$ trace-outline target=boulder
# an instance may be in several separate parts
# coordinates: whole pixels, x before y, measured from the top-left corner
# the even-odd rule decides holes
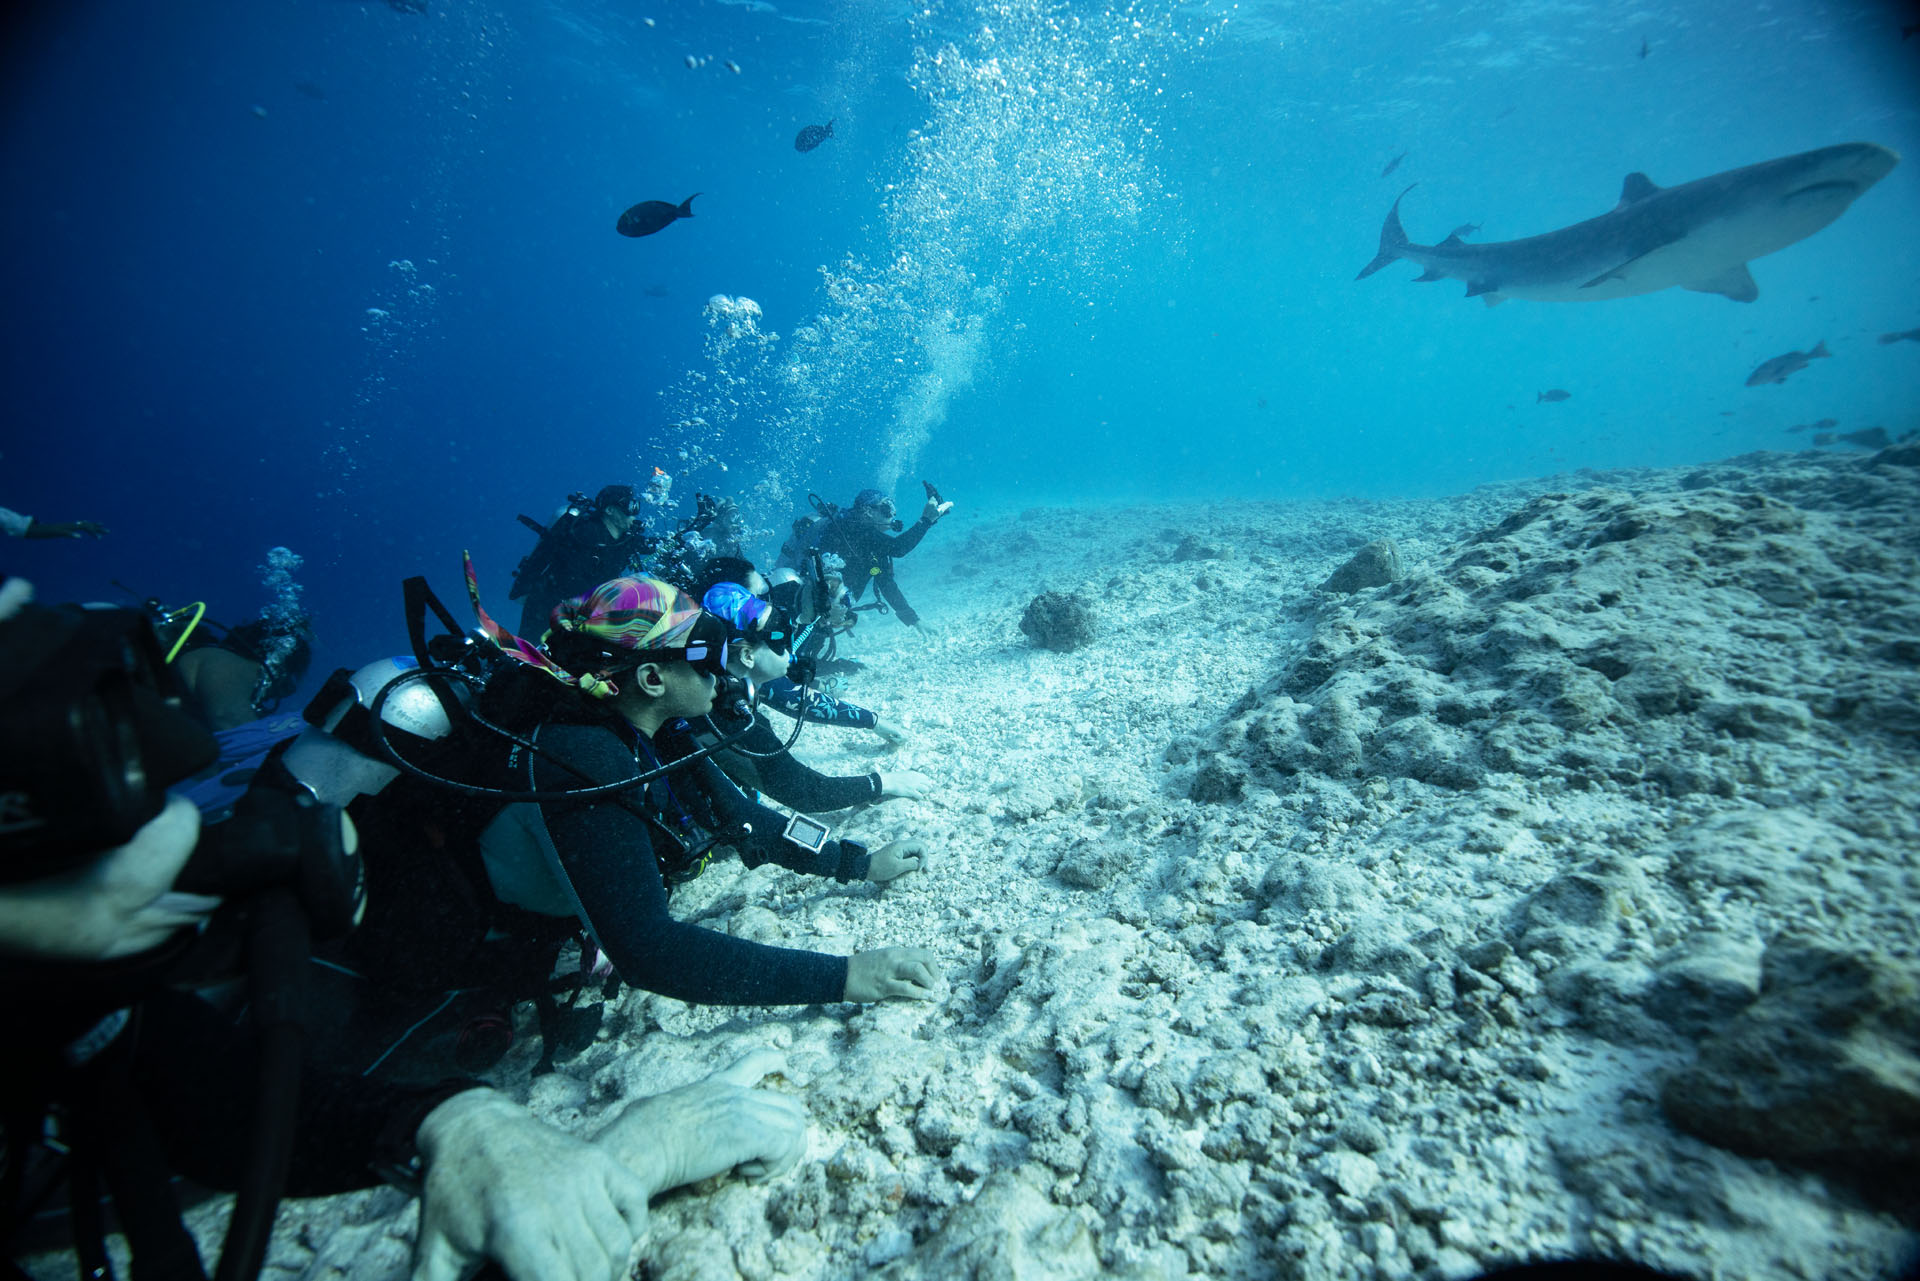
[[[1096,612],[1092,601],[1082,593],[1049,592],[1042,593],[1030,602],[1020,622],[1020,629],[1036,646],[1055,651],[1064,652],[1085,648],[1094,642],[1096,631]]]
[[[1321,585],[1320,590],[1341,593],[1351,593],[1369,588],[1393,584],[1404,580],[1405,572],[1397,547],[1392,539],[1380,539],[1368,543]]]

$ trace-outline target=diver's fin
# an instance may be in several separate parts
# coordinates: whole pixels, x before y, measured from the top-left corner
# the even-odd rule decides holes
[[[1691,291],[1719,294],[1738,302],[1751,302],[1756,300],[1759,294],[1758,287],[1744,261],[1734,265],[1710,277],[1697,281],[1685,283],[1682,287]]]

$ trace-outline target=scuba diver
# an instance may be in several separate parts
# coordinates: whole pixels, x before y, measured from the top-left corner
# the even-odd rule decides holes
[[[532,999],[540,1018],[546,1071],[554,1055],[591,1038],[603,1005],[578,1003],[611,965],[619,981],[694,1003],[759,1005],[930,998],[936,984],[931,955],[914,948],[878,948],[849,958],[758,944],[673,920],[667,904],[673,886],[702,872],[718,848],[733,847],[750,866],[768,861],[834,879],[885,881],[925,865],[924,847],[901,840],[870,852],[811,819],[781,815],[748,799],[713,765],[711,747],[667,761],[655,740],[667,720],[715,715],[728,743],[751,725],[745,682],[727,674],[730,629],[666,582],[619,577],[556,607],[544,647],[514,636],[486,615],[469,560],[468,585],[483,642],[465,638],[436,600],[430,604],[450,634],[425,642],[425,581],[409,580],[409,629],[417,656],[335,675],[308,713],[315,725],[286,752],[290,767],[321,799],[347,806],[367,849],[368,908],[339,961],[346,972],[383,975],[356,994],[356,1017],[342,1048],[363,1063],[382,1061],[408,1042],[406,1057],[451,1053],[460,1071],[484,1071],[512,1046],[511,1006]],[[582,942],[580,973],[551,980],[561,949],[573,938]]]
[[[903,532],[893,501],[878,489],[861,489],[850,509],[841,512],[815,498],[815,506],[824,519],[813,527],[811,549],[825,556],[837,556],[844,562],[843,581],[853,601],[861,600],[870,581],[880,602],[890,606],[904,624],[918,628],[921,619],[904,597],[894,573],[894,561],[914,550],[928,531],[953,508],[931,483],[923,482],[927,497],[918,521]]]
[[[509,598],[524,601],[519,633],[537,639],[547,631],[552,611],[563,599],[591,589],[594,585],[619,575],[656,548],[644,522],[642,501],[631,484],[609,484],[590,500],[575,492],[551,523],[545,526],[523,514],[517,519],[537,534],[539,541],[516,568]]]
[[[876,772],[853,776],[829,776],[811,768],[790,751],[806,722],[833,723],[826,715],[802,715],[784,742],[765,716],[756,709],[753,724],[731,745],[716,751],[715,759],[727,776],[744,787],[758,789],[787,807],[810,815],[890,798],[925,799],[933,783],[916,771]],[[729,653],[732,674],[759,682],[788,683],[791,632],[772,606],[738,582],[724,582],[711,587],[702,603],[709,613],[730,623],[740,638]],[[679,718],[665,725],[659,737],[664,752],[676,759],[722,736],[709,718]],[[872,716],[871,712],[819,696],[827,704]],[[799,690],[804,708],[809,691]]]
[[[811,678],[822,664],[816,663],[832,633],[835,618],[850,627],[857,616],[843,605],[821,621],[810,609],[811,598],[798,574],[790,569],[775,569],[770,580],[741,557],[715,557],[708,561],[695,581],[694,591],[710,612],[719,613],[745,633],[738,605],[719,605],[707,599],[716,587],[726,584],[744,587],[747,594],[773,606],[770,618],[765,621],[767,644],[781,660],[778,671],[764,658],[765,669],[753,673],[763,706],[792,718],[834,727],[870,730],[881,737],[890,751],[905,745],[908,735],[871,709],[811,687]]]

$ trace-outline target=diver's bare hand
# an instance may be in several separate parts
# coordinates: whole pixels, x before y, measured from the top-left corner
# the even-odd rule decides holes
[[[431,1111],[417,1130],[417,1144],[427,1166],[412,1281],[460,1281],[488,1258],[498,1262],[513,1281],[624,1281],[648,1226],[648,1186],[608,1150],[550,1127],[495,1090],[475,1089],[451,1097]]]
[[[906,947],[888,947],[858,953],[849,958],[848,973],[842,1000],[861,1003],[890,999],[932,1000],[939,984],[935,954],[925,949]]]
[[[882,737],[886,744],[886,750],[895,750],[905,745],[910,740],[905,731],[882,719],[877,719],[871,730]]]
[[[880,773],[881,793],[882,798],[900,798],[918,800],[924,799],[933,789],[933,780],[924,774],[909,770]]]
[[[925,504],[920,519],[929,525],[934,524],[951,511],[954,505],[951,500],[944,501],[929,498]]]
[[[923,842],[911,840],[901,840],[889,843],[870,853],[867,879],[876,883],[885,883],[913,871],[924,870],[928,861],[928,852]]]
[[[796,1165],[806,1146],[807,1114],[800,1101],[788,1095],[755,1087],[766,1076],[787,1071],[780,1054],[762,1048],[726,1069],[692,1084],[631,1103],[593,1139],[639,1175],[655,1195],[732,1169],[753,1181],[778,1176]]]

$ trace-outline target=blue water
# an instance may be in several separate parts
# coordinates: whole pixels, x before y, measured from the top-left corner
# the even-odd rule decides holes
[[[422,571],[457,598],[459,551],[472,547],[494,596],[531,540],[513,514],[546,515],[567,492],[668,469],[679,488],[736,493],[763,527],[778,528],[811,488],[841,499],[877,479],[913,506],[923,475],[960,503],[954,520],[1037,503],[1438,494],[1583,466],[1668,465],[1808,442],[1784,428],[1822,417],[1899,432],[1919,424],[1920,343],[1877,344],[1878,333],[1920,326],[1920,38],[1901,41],[1898,8],[1839,4],[1264,4],[601,2],[500,5],[431,0],[424,15],[365,0],[64,4],[9,32],[0,143],[8,417],[0,503],[51,520],[98,518],[114,530],[102,543],[9,543],[7,565],[54,599],[121,599],[109,580],[237,622],[267,603],[259,568],[272,546],[293,548],[321,640],[316,672],[398,647],[398,579]],[[1484,241],[1529,235],[1603,212],[1633,169],[1667,184],[1818,146],[1861,139],[1909,157],[1830,228],[1756,264],[1757,303],[1677,291],[1605,303],[1484,305],[1402,263],[1357,283],[1394,195],[1416,241],[1477,221]],[[641,241],[614,234],[621,209],[701,191],[694,218]],[[1777,387],[1742,386],[1760,360],[1825,339],[1835,354]],[[761,315],[729,336],[714,295],[754,299]],[[794,132],[833,117],[835,137],[801,155]]]

